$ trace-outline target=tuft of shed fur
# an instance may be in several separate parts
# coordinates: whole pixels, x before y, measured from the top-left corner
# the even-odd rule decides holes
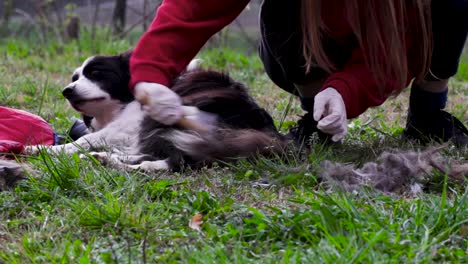
[[[439,152],[444,146],[440,147],[432,148],[422,152],[410,151],[388,151],[381,154],[376,162],[369,162],[364,164],[361,168],[357,168],[353,165],[336,163],[327,160],[322,163],[321,177],[326,183],[343,188],[348,191],[353,191],[357,190],[363,186],[370,186],[374,188],[385,192],[416,193],[421,192],[423,187],[428,181],[428,177],[434,170],[448,176],[451,180],[462,183],[467,181],[468,171],[468,163],[461,163],[442,157]]]

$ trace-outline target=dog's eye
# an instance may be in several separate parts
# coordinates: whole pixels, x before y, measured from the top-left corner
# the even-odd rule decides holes
[[[72,82],[73,82],[77,81],[79,77],[78,74],[74,74],[72,77]]]
[[[91,73],[91,76],[95,77],[99,76],[100,72],[101,71],[95,70],[94,69]]]

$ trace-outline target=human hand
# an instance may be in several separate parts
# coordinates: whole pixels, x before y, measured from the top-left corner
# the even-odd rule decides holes
[[[336,142],[342,139],[347,133],[347,117],[345,105],[341,95],[337,91],[336,89],[330,87],[320,92],[315,96],[314,105],[314,109],[313,114],[314,120],[318,122],[317,127],[319,129],[325,133],[332,135],[332,140]]]
[[[145,82],[138,82],[135,87],[135,97],[143,106],[143,110],[153,119],[166,125],[171,125],[177,123],[183,116],[183,112],[181,98],[169,88],[161,84]]]

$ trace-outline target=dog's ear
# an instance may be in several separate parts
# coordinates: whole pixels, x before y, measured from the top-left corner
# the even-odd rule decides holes
[[[120,54],[119,55],[119,59],[126,64],[129,64],[129,61],[133,51],[133,49],[130,49]]]
[[[129,80],[130,76],[129,69],[130,62],[130,58],[132,54],[133,50],[134,49],[130,49],[118,55],[118,58],[120,62],[120,66],[122,70],[122,72],[126,75]]]

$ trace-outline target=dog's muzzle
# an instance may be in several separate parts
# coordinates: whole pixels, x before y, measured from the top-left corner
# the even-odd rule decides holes
[[[73,85],[72,85],[65,87],[62,91],[62,95],[66,98],[68,99],[72,98],[75,94],[75,88],[74,90],[75,86]]]

